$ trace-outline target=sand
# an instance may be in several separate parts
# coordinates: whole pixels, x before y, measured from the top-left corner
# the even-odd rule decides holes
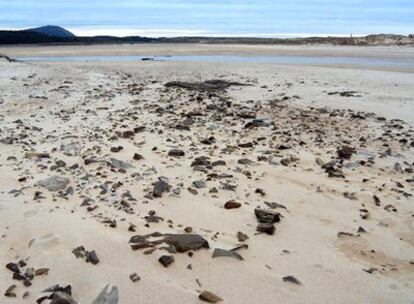
[[[0,261],[2,265],[26,259],[27,267],[50,268],[47,275],[36,276],[28,287],[13,279],[10,270],[0,269],[0,293],[15,283],[16,298],[1,297],[0,303],[33,303],[43,295],[42,290],[55,284],[72,285],[73,297],[79,303],[91,303],[108,283],[119,288],[120,303],[200,303],[198,295],[206,289],[223,298],[223,303],[411,303],[414,298],[413,178],[414,148],[414,77],[405,71],[368,70],[362,67],[306,67],[266,64],[220,64],[185,62],[61,63],[12,63],[1,61],[0,66],[0,186]],[[172,254],[176,261],[165,269],[158,261],[159,256],[171,254],[159,248],[151,254],[130,250],[130,237],[154,232],[184,234],[187,225],[209,242],[210,249],[202,248],[191,257],[186,253]],[[0,52],[11,56],[63,54],[107,54],[108,46],[88,47],[1,48]],[[224,91],[205,92],[163,87],[169,81],[203,81],[210,79],[224,79],[250,85],[231,87]],[[283,216],[273,236],[257,232],[256,208],[280,212]],[[51,192],[35,183],[51,176],[66,176],[70,182],[61,192]],[[191,52],[199,46],[145,46],[140,48],[155,54]],[[190,164],[199,156],[209,156],[211,161],[224,160],[226,165],[206,169],[206,173],[195,170]],[[96,266],[76,258],[72,250],[81,245],[97,253],[100,261]],[[211,258],[214,248],[230,249],[242,243],[249,246],[238,251],[243,261],[227,257]],[[159,197],[152,197],[153,183],[166,176],[172,189]],[[242,47],[220,46],[216,51],[266,53],[269,47]],[[378,56],[410,56],[412,49],[376,48]],[[251,129],[244,126],[253,119],[236,116],[247,111],[264,120],[265,124]],[[368,55],[369,49],[332,47],[328,51]],[[332,161],[345,178],[331,176],[320,164]],[[127,162],[134,166],[123,171],[109,164],[111,157]],[[345,145],[356,149],[349,159],[339,157],[338,153]],[[140,126],[147,127],[130,138],[123,138],[122,132]],[[132,46],[112,47],[111,54],[130,53]],[[231,199],[241,203],[241,208],[226,210],[222,206]],[[50,153],[50,158],[24,157],[30,151]],[[150,210],[163,219],[157,223],[144,219]],[[167,154],[174,147],[186,152],[183,157],[172,157]],[[264,202],[275,202],[288,208],[271,209]],[[295,276],[302,285],[284,281],[285,276]],[[240,230],[250,238],[240,243],[236,236]],[[188,122],[189,116],[193,122],[187,131],[176,127]],[[193,181],[205,181],[206,188],[195,189]],[[299,52],[306,47],[278,48],[290,52]],[[136,272],[142,279],[132,283],[129,275]],[[85,160],[94,157],[103,162],[87,164]],[[123,146],[121,152],[111,152],[111,147]],[[134,153],[142,154],[143,160],[133,160]],[[216,139],[210,145],[203,140],[211,136]],[[249,165],[238,163],[246,158],[254,162]],[[224,190],[229,185],[237,185],[235,191]],[[349,98],[341,95],[345,91],[354,91]],[[111,227],[107,220],[116,220],[116,228]],[[135,233],[128,230],[131,224],[137,225]],[[243,143],[252,143],[252,148],[244,148]],[[329,49],[321,46],[317,52]]]

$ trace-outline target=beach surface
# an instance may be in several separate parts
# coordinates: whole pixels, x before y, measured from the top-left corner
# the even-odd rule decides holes
[[[407,69],[354,66],[305,66],[258,63],[165,62],[149,61],[119,62],[10,62],[0,59],[0,264],[0,303],[34,303],[43,296],[56,296],[60,289],[41,292],[54,285],[71,286],[73,299],[80,303],[92,303],[106,285],[116,286],[120,303],[200,303],[207,290],[227,303],[412,303],[414,298],[414,73]],[[13,58],[29,56],[154,55],[200,54],[346,56],[405,59],[413,57],[413,48],[379,47],[180,45],[129,45],[125,46],[64,46],[0,48],[0,52]]]

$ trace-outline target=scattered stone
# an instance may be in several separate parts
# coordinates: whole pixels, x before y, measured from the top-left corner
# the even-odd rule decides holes
[[[138,275],[137,273],[133,273],[131,274],[130,274],[129,278],[130,278],[133,283],[134,281],[134,283],[139,281],[141,279]]]
[[[203,292],[199,294],[199,299],[205,302],[212,303],[217,303],[223,301],[220,297],[209,291],[203,291]]]
[[[212,258],[221,257],[229,257],[234,258],[240,260],[244,260],[242,256],[233,250],[228,250],[217,248],[215,248],[213,252]]]
[[[239,203],[233,200],[231,200],[229,201],[224,204],[224,208],[227,209],[236,209],[241,207],[241,203]]]
[[[173,157],[181,157],[185,155],[185,152],[183,150],[177,149],[172,149],[168,152],[168,156]]]
[[[245,234],[239,231],[237,234],[237,238],[239,242],[244,242],[250,238]]]
[[[16,293],[14,291],[17,286],[16,285],[12,285],[10,286],[9,286],[6,290],[4,294],[4,296],[11,298],[13,297],[14,298],[16,297]]]
[[[186,252],[190,250],[197,250],[203,248],[209,249],[209,245],[206,239],[197,234],[163,234],[156,232],[151,234],[142,236],[133,236],[130,240],[131,248],[136,250],[139,249],[151,247],[164,243],[174,247],[176,251],[181,253]],[[162,238],[154,241],[148,241],[148,238],[152,237]]]
[[[71,181],[67,178],[58,176],[54,176],[38,181],[36,185],[39,186],[43,187],[53,192],[64,190],[66,187],[70,182]]]
[[[154,184],[153,195],[154,197],[158,198],[162,197],[162,194],[166,192],[169,192],[171,187],[170,186],[170,185],[161,179]]]
[[[90,251],[88,251],[82,246],[80,246],[72,250],[72,252],[75,256],[76,258],[80,258],[85,260],[88,264],[89,262],[95,265],[99,263],[99,260],[95,251],[94,250]]]
[[[143,156],[137,153],[136,152],[133,156],[133,160],[140,161],[138,160],[142,160],[145,158]]]
[[[337,154],[340,159],[351,159],[352,155],[357,152],[356,151],[355,148],[347,146],[343,146],[343,147],[337,150]]]
[[[159,262],[165,267],[167,268],[168,267],[174,262],[174,256],[168,255],[164,255],[159,258]]]
[[[119,300],[119,292],[117,287],[116,286],[112,286],[110,290],[108,284],[100,293],[96,299],[91,303],[94,304],[118,304]]]
[[[30,158],[34,157],[39,158],[50,158],[50,154],[48,153],[32,152],[26,152],[25,155],[26,158]]]
[[[283,281],[286,282],[292,283],[298,285],[302,285],[302,284],[298,279],[293,276],[285,276],[284,278],[283,276]]]

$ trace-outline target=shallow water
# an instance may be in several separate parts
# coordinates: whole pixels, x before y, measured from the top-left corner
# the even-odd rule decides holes
[[[18,60],[32,62],[128,62],[141,61],[146,58],[149,58],[153,61],[198,62],[241,63],[268,63],[296,65],[357,65],[377,67],[414,68],[414,58],[401,59],[381,58],[351,57],[323,56],[288,56],[284,55],[276,56],[248,56],[226,55],[198,55],[194,56],[190,55],[160,56],[121,56],[60,56],[56,57],[52,56],[48,57],[25,57],[17,58]]]

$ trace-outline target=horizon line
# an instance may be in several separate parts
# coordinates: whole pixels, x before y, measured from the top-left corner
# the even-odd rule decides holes
[[[123,29],[119,28],[108,28],[90,29],[71,27],[61,27],[80,37],[107,36],[121,37],[140,36],[140,37],[159,38],[190,37],[223,38],[300,38],[319,37],[323,38],[332,37],[344,38],[349,37],[364,37],[370,35],[386,34],[386,33],[366,34],[368,33],[351,33],[347,34],[341,33],[227,33],[211,32],[203,30],[172,29],[145,29],[141,28],[135,29],[127,28]],[[29,28],[4,27],[0,27],[0,30],[25,30]],[[387,34],[398,35],[408,35],[410,34],[390,33]]]

